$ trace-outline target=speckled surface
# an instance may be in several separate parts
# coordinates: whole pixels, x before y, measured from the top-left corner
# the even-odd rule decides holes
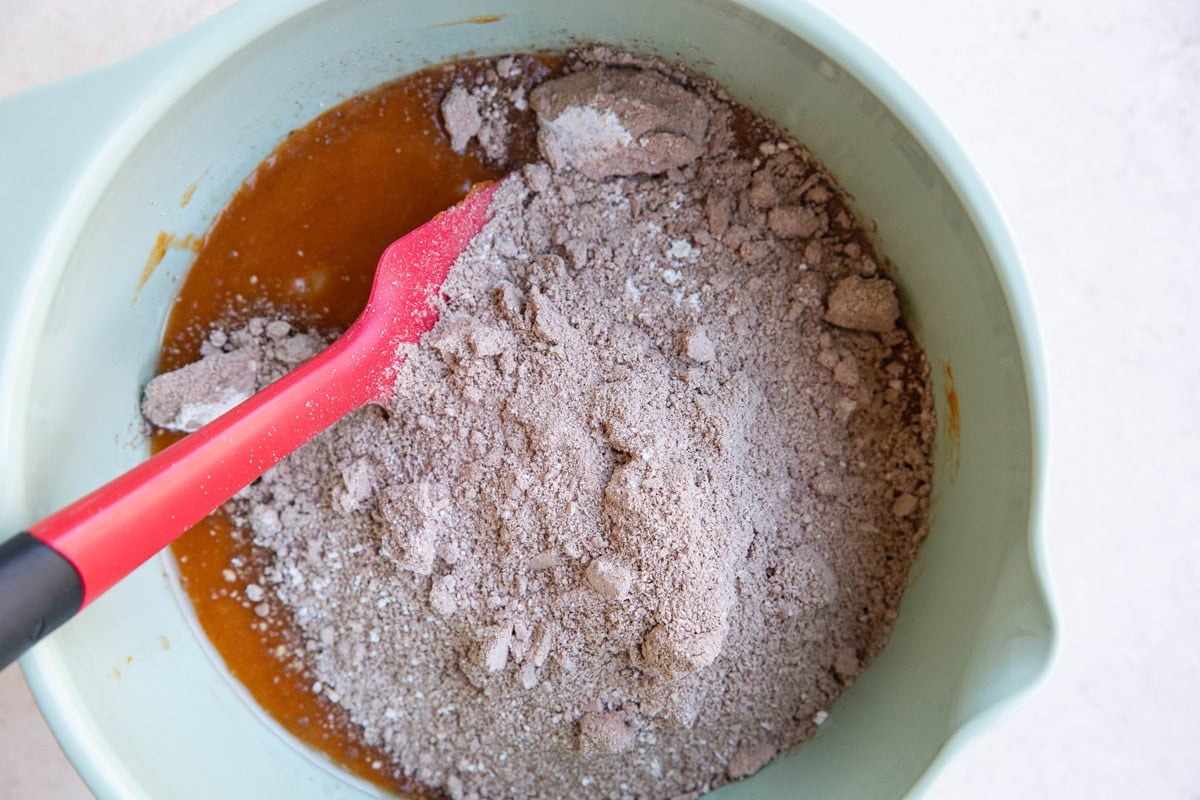
[[[1200,609],[1193,587],[1200,570],[1200,419],[1194,399],[1200,387],[1200,142],[1200,5],[1193,0],[980,0],[968,12],[936,0],[883,4],[870,0],[824,0],[823,4],[893,63],[949,124],[992,186],[1023,253],[1041,320],[1050,376],[1052,439],[1046,521],[1050,558],[1063,624],[1061,657],[1049,684],[1020,712],[970,745],[929,794],[930,798],[1095,797],[1200,798]],[[0,0],[0,95],[97,66],[151,45],[229,4],[224,0],[111,0],[105,4],[68,0]],[[0,799],[90,797],[57,749],[15,667],[0,672]]]

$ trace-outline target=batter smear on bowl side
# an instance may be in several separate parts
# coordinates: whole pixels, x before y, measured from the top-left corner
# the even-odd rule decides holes
[[[242,492],[226,509],[263,557],[239,593],[263,621],[284,618],[297,634],[277,651],[280,670],[302,668],[314,692],[344,710],[358,738],[399,774],[453,797],[688,797],[751,774],[816,731],[834,701],[886,642],[927,517],[934,422],[927,364],[902,321],[895,287],[833,179],[803,147],[729,102],[716,85],[664,65],[598,49],[569,56],[565,73],[526,90],[500,86],[517,61],[499,58],[479,80],[452,81],[439,104],[451,148],[503,166],[515,111],[536,115],[538,156],[505,178],[494,203],[495,217],[458,260],[444,286],[440,320],[402,367],[390,409],[369,407],[344,419]],[[299,318],[275,314],[224,324],[207,337],[200,362],[151,381],[143,411],[156,426],[187,429],[314,354],[329,338]]]

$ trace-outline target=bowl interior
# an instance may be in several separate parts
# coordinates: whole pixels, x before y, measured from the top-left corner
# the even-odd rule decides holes
[[[579,39],[604,41],[681,60],[721,81],[735,98],[783,124],[833,170],[877,228],[881,248],[894,261],[908,320],[925,349],[934,373],[939,423],[931,532],[915,568],[890,645],[838,703],[815,740],[750,780],[720,790],[719,797],[896,797],[913,787],[960,729],[998,710],[1037,680],[1050,654],[1053,630],[1029,542],[1039,476],[1039,370],[1024,347],[1032,333],[1013,254],[989,199],[939,125],[881,63],[818,11],[802,4],[716,0],[619,0],[574,4],[521,0],[504,4],[328,1],[235,7],[155,55],[163,69],[187,76],[173,95],[143,104],[90,173],[103,184],[93,199],[67,208],[79,232],[67,259],[43,267],[59,271],[44,302],[43,327],[29,335],[27,384],[11,388],[26,433],[9,467],[24,474],[23,521],[36,519],[144,458],[148,449],[136,408],[141,386],[152,375],[161,331],[190,253],[172,248],[139,292],[138,279],[159,233],[201,235],[249,171],[290,131],[342,99],[422,66],[454,56],[566,47]],[[163,557],[152,561],[57,634],[24,662],[48,715],[76,764],[97,793],[128,797],[359,796],[376,791],[349,780],[265,722],[194,630]],[[492,13],[500,19],[442,25]]]

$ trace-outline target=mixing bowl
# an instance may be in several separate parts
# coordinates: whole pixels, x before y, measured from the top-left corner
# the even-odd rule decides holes
[[[160,335],[190,252],[173,247],[147,277],[154,245],[204,231],[244,178],[290,130],[353,94],[425,65],[458,56],[561,47],[592,39],[679,59],[721,81],[735,98],[782,124],[829,166],[878,228],[878,242],[894,262],[908,321],[926,350],[934,375],[939,423],[931,525],[889,646],[836,705],[815,739],[754,777],[719,791],[723,798],[894,798],[923,788],[961,745],[1029,692],[1046,673],[1054,648],[1054,624],[1037,537],[1046,439],[1044,385],[1033,316],[1014,247],[983,184],[933,114],[878,56],[810,4],[777,0],[538,0],[421,2],[417,0],[274,0],[239,5],[165,45],[107,69],[9,98],[0,108],[0,366],[0,528],[15,531],[145,458],[148,446],[136,408],[141,388],[154,369]],[[67,755],[100,798],[201,798],[251,796],[354,797],[378,793],[293,742],[255,708],[199,634],[177,589],[169,556],[156,558],[23,659],[24,672]]]

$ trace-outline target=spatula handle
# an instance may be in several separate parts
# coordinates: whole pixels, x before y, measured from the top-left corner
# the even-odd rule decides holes
[[[71,563],[51,547],[26,532],[22,532],[0,543],[0,627],[0,670],[8,665],[25,651],[76,613],[83,603],[83,584],[80,576]]]

